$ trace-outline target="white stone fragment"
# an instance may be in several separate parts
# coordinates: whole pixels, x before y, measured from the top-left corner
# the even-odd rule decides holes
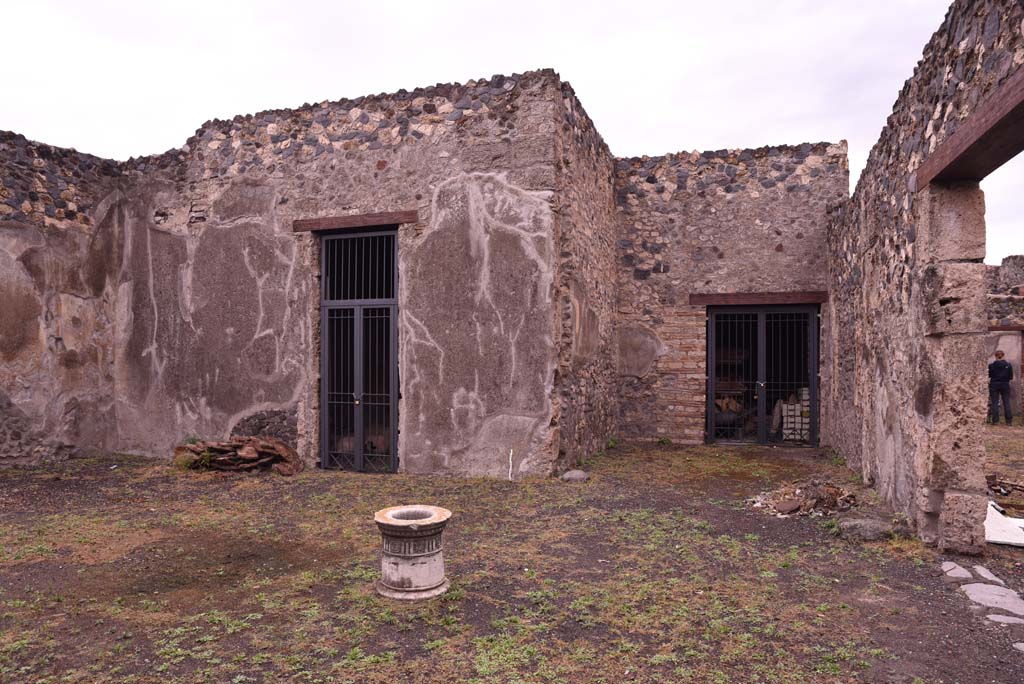
[[[952,578],[963,579],[973,579],[973,577],[969,571],[955,562],[947,561],[942,564],[942,569],[946,575]]]
[[[561,480],[568,482],[586,482],[589,478],[589,474],[581,470],[576,469],[568,471],[561,476]]]
[[[1018,642],[1014,644],[1013,643],[1013,647],[1019,651],[1024,652],[1024,642]]]
[[[990,502],[988,507],[984,525],[986,542],[1024,547],[1024,529],[1016,523],[1016,519],[1007,517],[998,512]]]
[[[1024,624],[1024,619],[1015,617],[997,614],[991,614],[986,617],[991,621],[1002,624]]]
[[[1006,583],[993,574],[993,573],[983,566],[979,565],[974,565],[973,567],[974,573],[983,579],[1003,585]]]
[[[1020,616],[1024,616],[1024,602],[1017,593],[1005,587],[981,583],[970,583],[959,586],[961,590],[965,592],[972,601],[984,606],[1001,610]]]

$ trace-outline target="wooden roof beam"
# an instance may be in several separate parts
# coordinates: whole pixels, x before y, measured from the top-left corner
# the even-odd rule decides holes
[[[411,223],[417,223],[419,219],[417,210],[372,213],[305,219],[298,219],[293,222],[293,232],[310,232],[353,229],[381,226],[386,226]]]
[[[922,189],[932,182],[979,181],[1024,149],[1024,68],[1019,68],[998,89],[982,102],[961,126],[929,155],[911,178],[911,191]]]
[[[824,303],[828,301],[828,293],[824,291],[795,291],[793,292],[765,292],[743,293],[693,294],[689,294],[689,304],[694,305],[781,305],[814,304]]]

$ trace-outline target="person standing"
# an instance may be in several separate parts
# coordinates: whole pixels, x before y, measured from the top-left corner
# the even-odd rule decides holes
[[[1012,425],[1011,393],[1010,384],[1013,378],[1013,369],[1011,364],[1004,359],[1005,353],[998,349],[995,353],[996,360],[988,365],[989,377],[990,418],[991,424],[999,424],[999,403],[1001,400],[1006,424]]]

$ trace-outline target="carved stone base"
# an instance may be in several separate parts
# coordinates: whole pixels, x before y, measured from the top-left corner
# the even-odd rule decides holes
[[[388,598],[400,600],[415,600],[426,599],[438,596],[446,592],[450,586],[450,581],[446,578],[441,585],[430,589],[422,590],[397,590],[386,586],[379,580],[375,586],[377,593]]]

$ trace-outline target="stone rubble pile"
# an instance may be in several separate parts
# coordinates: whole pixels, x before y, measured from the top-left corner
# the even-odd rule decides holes
[[[997,474],[987,474],[986,479],[988,487],[991,492],[1004,497],[1012,495],[1014,491],[1024,493],[1024,483],[1011,480],[1004,478]]]
[[[174,463],[182,468],[197,470],[246,471],[269,469],[280,475],[291,476],[303,470],[303,463],[296,451],[280,440],[270,437],[233,437],[225,441],[198,441],[177,446],[174,450]]]
[[[812,479],[811,480],[788,483],[777,489],[769,492],[762,492],[747,502],[755,508],[765,508],[781,516],[795,515],[827,516],[834,512],[846,511],[857,505],[856,495],[840,486],[824,480]]]

